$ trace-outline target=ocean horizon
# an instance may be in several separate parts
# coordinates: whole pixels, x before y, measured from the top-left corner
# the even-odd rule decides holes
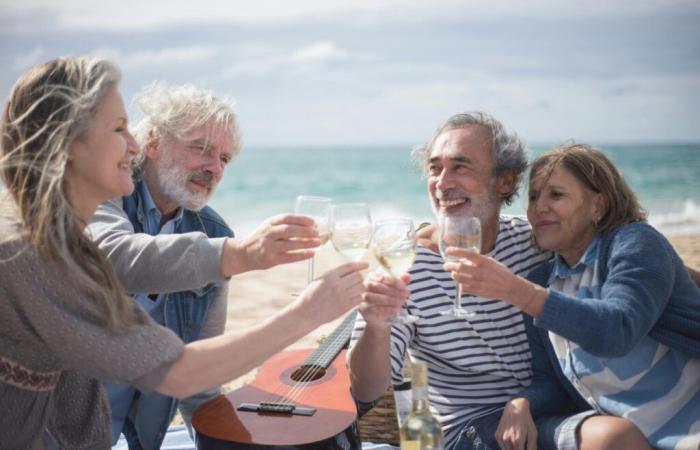
[[[417,223],[434,221],[426,187],[426,181],[411,157],[412,145],[363,146],[315,145],[286,147],[257,145],[245,146],[238,157],[231,163],[210,204],[221,214],[238,235],[250,234],[265,218],[278,214],[293,211],[295,196],[304,194],[331,197],[336,203],[363,202],[370,206],[373,219],[401,216],[410,217]],[[684,143],[645,143],[632,143],[596,144],[619,168],[649,214],[649,222],[666,235],[694,234],[700,232],[700,142]],[[517,199],[502,211],[508,214],[525,214],[527,187],[524,180]],[[531,160],[554,145],[540,143],[529,145]]]

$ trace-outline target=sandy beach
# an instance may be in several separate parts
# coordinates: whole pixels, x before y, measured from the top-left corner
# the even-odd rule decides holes
[[[292,294],[301,290],[305,286],[308,266],[307,262],[293,264],[276,267],[266,271],[257,271],[243,274],[232,278],[230,288],[227,323],[226,327],[227,331],[244,329],[269,316],[292,301]],[[688,266],[700,271],[700,235],[687,235],[683,236],[671,236],[669,239]],[[336,253],[331,245],[327,244],[318,251],[316,258],[316,273],[320,274],[342,263],[343,259]],[[315,348],[319,338],[332,332],[341,320],[339,319],[320,327],[294,344],[289,348]],[[234,389],[252,380],[255,374],[255,370],[225,385],[226,390]],[[377,263],[369,252],[365,259],[370,262],[370,270],[376,267]]]

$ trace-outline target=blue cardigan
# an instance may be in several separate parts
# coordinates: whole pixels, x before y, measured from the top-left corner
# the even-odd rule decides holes
[[[645,223],[635,221],[602,236],[599,265],[602,286],[601,293],[604,302],[590,302],[550,290],[540,319],[534,321],[525,314],[525,323],[532,354],[533,382],[519,395],[529,399],[533,418],[549,415],[567,414],[590,408],[562,372],[548,336],[548,330],[573,341],[590,353],[601,356],[622,356],[629,352],[643,335],[647,335],[668,346],[695,358],[700,357],[700,290],[690,277],[682,261],[668,241],[657,230]],[[534,282],[546,287],[554,262],[549,262],[533,270],[527,278]]]

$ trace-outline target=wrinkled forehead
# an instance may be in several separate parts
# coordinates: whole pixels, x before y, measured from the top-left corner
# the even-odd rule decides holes
[[[484,160],[491,160],[492,156],[492,140],[490,132],[487,128],[477,125],[470,125],[464,127],[445,129],[436,138],[430,150],[428,157],[430,159],[445,157],[453,159],[458,158],[468,157],[472,159],[476,158]]]
[[[233,151],[235,143],[234,140],[234,131],[231,125],[227,123],[212,122],[204,125],[195,126],[178,136],[170,136],[170,139],[185,142],[197,142],[228,150]]]

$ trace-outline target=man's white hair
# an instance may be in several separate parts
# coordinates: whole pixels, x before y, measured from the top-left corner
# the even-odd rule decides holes
[[[136,96],[134,100],[143,114],[143,118],[134,126],[132,132],[140,147],[144,147],[152,137],[165,139],[170,138],[181,139],[194,129],[201,126],[218,125],[224,126],[229,132],[233,146],[231,150],[233,158],[239,153],[241,146],[241,135],[234,108],[233,102],[229,99],[216,97],[210,92],[191,85],[171,86],[161,82],[154,82],[141,90]],[[145,157],[142,152],[135,163],[138,168],[142,167]]]

